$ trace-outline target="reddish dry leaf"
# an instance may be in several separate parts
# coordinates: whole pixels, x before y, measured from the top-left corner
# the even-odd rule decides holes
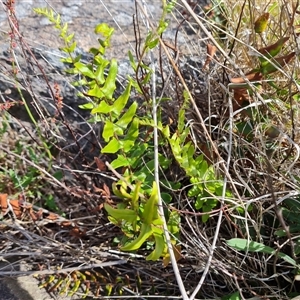
[[[103,188],[105,192],[105,196],[110,197],[110,190],[108,186],[104,183],[103,186]]]
[[[19,202],[19,200],[10,200],[10,202],[9,202],[17,219],[19,219],[20,218],[22,214],[21,209]]]
[[[76,238],[80,238],[85,235],[86,232],[83,230],[81,230],[77,227],[73,227],[75,228],[72,228],[69,232],[70,235],[76,237]]]
[[[104,204],[102,203],[100,204],[91,211],[93,213],[98,213],[98,212],[103,210]]]
[[[37,216],[33,210],[31,209],[29,210],[29,214],[31,217],[32,221],[36,222],[38,220]]]
[[[37,219],[38,220],[42,219],[43,213],[43,209],[42,208],[38,210],[39,211],[35,213],[37,214],[35,214]]]
[[[60,219],[59,218],[59,216],[57,214],[53,213],[49,213],[49,214],[46,219],[53,221]]]
[[[233,103],[233,111],[235,111],[237,110],[243,105],[244,101],[250,101],[249,95],[247,89],[239,88],[241,89],[235,89],[234,92],[234,99],[236,102],[237,103]]]
[[[203,67],[203,69],[207,69],[209,68],[209,64],[210,64],[217,50],[217,49],[214,45],[208,44],[207,45],[207,57]]]
[[[64,227],[68,227],[72,226],[72,222],[70,221],[62,221],[60,224],[60,226]]]
[[[250,73],[246,75],[245,74],[245,78],[247,78],[250,82],[255,81],[260,81],[262,78],[262,74],[260,72],[256,72],[254,73]],[[236,77],[238,78],[232,78],[229,80],[233,83],[245,83],[245,82],[244,78],[240,77]],[[234,88],[235,87],[231,88],[234,89]],[[238,86],[237,88],[239,89]]]
[[[0,204],[2,213],[5,214],[7,210],[8,206],[7,203],[7,194],[0,194]]]
[[[20,205],[19,200],[9,200],[9,203],[12,209],[14,214],[15,214],[16,218],[20,218],[22,213]],[[6,214],[8,209],[8,205],[7,194],[0,194],[0,200],[1,210],[3,214]]]
[[[94,157],[94,159],[98,169],[101,171],[106,171],[107,169],[105,164],[102,160],[97,157]]]

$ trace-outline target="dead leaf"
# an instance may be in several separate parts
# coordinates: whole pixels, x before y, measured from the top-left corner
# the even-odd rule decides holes
[[[203,66],[203,70],[204,69],[208,70],[209,69],[209,65],[211,62],[217,50],[217,49],[214,45],[208,44],[207,45],[207,55],[206,60]]]
[[[174,252],[176,261],[178,261],[183,258],[182,254],[181,253],[181,246],[179,245],[172,245]],[[166,254],[163,259],[163,266],[166,267],[167,267],[170,262],[170,255],[168,254]]]
[[[106,171],[107,169],[106,165],[105,164],[102,160],[97,157],[94,157],[94,159],[98,169],[101,171]]]
[[[30,218],[31,216],[32,221],[36,222],[38,220],[37,216],[33,210],[31,208],[29,211]]]
[[[105,196],[110,197],[110,190],[108,186],[104,183],[103,186],[103,188],[105,192]]]
[[[64,227],[68,227],[72,226],[72,222],[70,221],[62,221],[60,224],[60,226]]]
[[[235,103],[233,103],[233,111],[235,111],[239,109],[243,104],[246,101],[250,101],[250,99],[249,94],[247,89],[239,88],[241,89],[235,89],[234,92],[234,97]]]
[[[69,232],[70,235],[76,237],[76,238],[80,238],[85,235],[86,231],[85,230],[81,230],[77,227],[73,227],[75,228],[72,228]]]
[[[16,218],[20,218],[22,214],[22,213],[19,200],[9,200],[7,198],[8,195],[6,194],[0,194],[0,200],[1,210],[4,215],[8,212],[10,204],[10,208],[11,207]],[[8,206],[8,201],[9,201],[9,205]]]
[[[38,210],[35,215],[37,219],[38,220],[42,219],[43,213],[43,209],[42,208]]]
[[[5,215],[6,212],[8,207],[7,202],[7,194],[0,194],[0,204],[2,213]]]
[[[59,216],[57,214],[53,213],[49,213],[49,214],[46,219],[53,221],[60,219],[59,218]]]
[[[250,82],[254,81],[258,81],[257,82],[261,80],[263,75],[261,74],[263,73],[257,72],[252,72],[254,73],[250,73],[246,75],[245,74],[245,78],[247,78]],[[235,77],[237,78],[232,78],[229,80],[233,83],[244,83],[246,82],[243,77]],[[234,87],[231,88],[234,89]],[[238,89],[240,88],[238,87],[237,87]]]
[[[19,202],[19,200],[10,200],[9,202],[17,219],[19,219],[21,217],[22,213],[21,208]]]

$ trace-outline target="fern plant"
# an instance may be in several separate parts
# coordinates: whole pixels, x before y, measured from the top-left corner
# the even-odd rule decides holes
[[[127,245],[123,245],[123,250],[133,250],[141,247],[143,243],[134,241],[137,235],[140,241],[151,240],[155,241],[154,252],[147,258],[156,260],[167,252],[160,221],[157,214],[157,194],[153,180],[153,146],[151,140],[151,128],[147,138],[144,128],[151,126],[150,116],[137,116],[138,103],[134,101],[129,105],[132,86],[137,86],[136,82],[131,78],[122,94],[115,98],[118,69],[117,59],[106,60],[105,55],[106,49],[110,44],[110,40],[114,30],[106,24],[98,24],[94,32],[101,35],[98,48],[91,48],[90,53],[94,56],[91,63],[82,63],[80,55],[74,56],[76,45],[73,34],[67,34],[67,24],[61,24],[61,19],[50,10],[44,9],[35,9],[36,12],[45,16],[51,21],[60,32],[60,37],[64,42],[64,47],[59,48],[69,56],[62,61],[68,64],[68,73],[80,74],[80,80],[73,84],[85,87],[85,94],[93,100],[79,107],[90,110],[92,117],[89,122],[102,122],[103,126],[102,137],[106,144],[100,152],[108,154],[116,154],[117,158],[111,162],[111,166],[116,169],[123,168],[124,174],[129,184],[136,187],[129,193],[124,193],[122,181],[114,187],[114,192],[124,200],[127,214],[121,214],[125,211],[121,207],[113,208],[107,205],[105,207],[109,214],[112,222],[120,226],[124,233],[128,231],[128,222],[132,222],[132,241]],[[162,169],[167,169],[171,161],[161,154],[160,161]],[[157,42],[152,35],[148,35],[146,48],[150,49]],[[161,24],[162,31],[166,24]],[[140,194],[145,196],[140,200]],[[134,219],[130,218],[134,212]],[[144,200],[149,196],[148,201]],[[142,125],[143,130],[139,130]],[[117,190],[120,185],[120,191]],[[151,205],[151,214],[149,209]],[[126,221],[120,223],[120,220]]]

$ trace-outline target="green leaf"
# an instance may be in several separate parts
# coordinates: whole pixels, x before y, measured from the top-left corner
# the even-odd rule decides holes
[[[153,33],[152,32],[148,32],[148,33],[145,40],[145,45],[146,45],[151,42],[151,40],[153,37]]]
[[[168,204],[171,203],[172,199],[173,199],[171,195],[167,193],[162,192],[161,194],[161,198],[162,198],[164,202]]]
[[[141,188],[141,183],[142,182],[138,181],[137,180],[134,191],[133,192],[131,202],[133,210],[137,212],[139,211],[139,199],[140,195],[139,195]]]
[[[111,122],[107,120],[104,125],[102,136],[104,138],[105,142],[108,142],[110,138],[114,135],[114,127],[115,129],[114,123]]]
[[[168,139],[170,136],[170,129],[168,125],[167,124],[164,128],[163,126],[162,132],[164,136]]]
[[[96,70],[95,75],[95,79],[96,79],[98,84],[103,85],[105,82],[104,71],[107,65],[108,64],[101,63],[103,64],[99,64]]]
[[[73,33],[69,35],[65,38],[65,40],[67,43],[71,42],[71,41],[74,37],[75,33]]]
[[[138,136],[139,132],[139,123],[138,118],[134,118],[132,121],[127,133],[124,139],[125,140],[123,146],[123,148],[125,152],[129,152],[134,144]]]
[[[74,59],[74,63],[79,62],[82,56],[80,53],[79,55],[77,55]]]
[[[111,100],[113,95],[116,88],[116,83],[115,85],[118,68],[117,61],[116,59],[112,59],[111,61],[108,75],[105,81],[105,83],[102,89],[102,93],[104,94],[106,98]]]
[[[69,52],[74,52],[75,48],[76,48],[77,42],[75,41],[70,45],[69,50]]]
[[[116,182],[113,182],[112,185],[112,190],[114,195],[122,199],[124,198],[122,194],[118,188],[118,187]]]
[[[261,73],[265,75],[275,72],[281,69],[291,61],[291,59],[293,59],[296,53],[294,52],[292,52],[284,56],[272,59],[272,61],[271,63],[267,62],[266,64],[262,64]]]
[[[112,138],[112,139],[101,151],[101,153],[116,153],[120,148],[120,143],[116,138]]]
[[[155,248],[146,258],[146,260],[150,260],[155,261],[159,259],[162,255],[166,246],[165,240],[164,238],[164,234],[161,229],[160,232],[155,232],[154,230],[153,234],[155,239]]]
[[[114,106],[114,110],[115,115],[119,116],[121,112],[127,103],[128,100],[130,95],[131,87],[131,83],[128,83],[128,84],[125,90],[121,95],[114,103],[113,108]]]
[[[262,65],[263,66],[269,62],[264,58],[268,58],[269,59],[275,57],[281,50],[283,46],[287,41],[290,38],[288,37],[284,37],[280,39],[275,43],[266,47],[262,48],[258,50],[262,55],[259,59],[261,61]]]
[[[289,232],[292,233],[299,234],[300,230],[300,224],[292,224],[290,225],[289,226]],[[278,237],[287,236],[287,234],[285,230],[283,229],[279,229],[275,231],[275,235],[280,236]],[[299,213],[298,215],[298,220],[299,218]]]
[[[114,30],[114,28],[109,26],[109,25],[105,23],[101,23],[96,26],[94,31],[96,34],[100,34],[106,38],[112,37],[110,36],[113,34]]]
[[[236,293],[226,296],[222,297],[222,300],[241,300],[240,293],[238,292],[234,292]]]
[[[273,254],[277,255],[284,260],[294,266],[298,268],[300,267],[300,266],[298,266],[294,259],[293,259],[289,256],[281,252],[277,252],[270,247],[269,246],[265,246],[264,244],[252,241],[249,241],[245,239],[235,238],[232,239],[227,241],[226,241],[229,246],[235,249],[245,251],[253,252],[257,252],[269,254]]]
[[[131,106],[128,109],[116,123],[117,125],[123,129],[126,129],[128,124],[132,121],[133,117],[135,116],[138,105],[137,102],[133,102]]]
[[[179,227],[180,225],[180,214],[176,211],[171,211],[168,221],[167,225],[168,229],[171,233],[175,235],[175,234],[179,233],[180,229]]]
[[[89,90],[88,90],[87,94],[92,97],[95,97],[99,99],[103,98],[105,96],[102,91],[101,87],[100,87],[96,84],[94,84],[93,88],[92,88]]]
[[[125,157],[122,155],[118,155],[116,159],[112,161],[111,166],[115,169],[122,167],[125,167],[130,165],[130,161]]]
[[[121,143],[123,151],[126,153],[130,152],[130,151],[134,145],[134,141],[130,140],[124,140],[126,141],[122,141]]]
[[[94,104],[90,102],[88,103],[86,103],[78,106],[79,108],[87,110],[90,110],[94,108]]]
[[[97,107],[94,108],[91,112],[92,114],[101,113],[107,114],[108,113],[112,111],[113,110],[113,106],[108,105],[106,101],[104,100],[102,100]]]
[[[74,65],[77,70],[82,74],[87,77],[94,79],[95,78],[95,74],[94,74],[91,66],[87,66],[87,65],[80,62],[76,62]]]
[[[156,182],[154,181],[153,183],[151,196],[150,197],[147,201],[144,207],[144,210],[142,215],[143,219],[143,223],[151,225],[153,220],[158,218],[158,188]]]
[[[129,49],[128,54],[130,63],[133,70],[136,71],[137,67],[133,56],[130,50]]]
[[[65,58],[61,58],[60,61],[66,64],[70,64],[74,62],[73,61],[71,57],[67,57]],[[73,73],[71,74],[74,74],[74,72],[72,68]],[[59,49],[61,49],[60,47]]]
[[[139,249],[143,244],[152,234],[152,226],[144,223],[142,223],[140,230],[140,232],[138,238],[121,248],[121,251],[131,251]]]
[[[137,214],[134,210],[128,209],[120,209],[118,208],[116,209],[112,207],[106,203],[104,203],[104,207],[108,214],[112,217],[117,220],[124,220],[131,223],[135,221],[137,218]]]

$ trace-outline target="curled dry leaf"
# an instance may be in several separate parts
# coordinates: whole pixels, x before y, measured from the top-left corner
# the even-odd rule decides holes
[[[235,103],[233,103],[233,111],[239,110],[238,109],[242,106],[245,101],[250,101],[250,97],[247,89],[239,88],[241,89],[235,89],[234,91],[234,95],[233,97],[235,101]]]
[[[208,44],[207,45],[207,57],[205,62],[203,66],[203,69],[209,69],[209,65],[211,62],[217,50],[217,49],[214,45]]]
[[[20,205],[19,200],[10,200],[9,202],[17,219],[19,219],[21,217],[22,213]]]
[[[77,227],[73,227],[75,228],[72,228],[69,232],[70,235],[74,237],[79,238],[83,237],[86,233],[86,230],[83,230]]]
[[[260,81],[262,78],[262,73],[258,72],[254,72],[256,73],[250,73],[246,75],[245,74],[245,79],[246,78],[251,82],[256,81]],[[245,83],[245,81],[243,77],[235,77],[237,78],[232,78],[229,80],[233,83]],[[232,87],[233,90],[236,87]],[[239,89],[239,87],[236,88]]]
[[[0,199],[1,211],[3,215],[6,215],[10,209],[11,208],[16,218],[18,219],[21,217],[22,213],[20,205],[19,200],[8,200],[8,195],[6,194],[0,194]]]
[[[101,171],[106,171],[107,168],[105,164],[102,160],[97,157],[94,157],[94,159],[98,169]]]
[[[103,186],[103,188],[105,192],[105,196],[110,197],[110,190],[108,186],[104,183]]]
[[[46,219],[47,219],[51,221],[55,221],[59,219],[59,216],[57,214],[53,213],[50,212]]]
[[[35,214],[35,215],[37,219],[37,220],[41,220],[43,216],[43,209],[42,208],[38,210]]]
[[[7,194],[0,194],[0,201],[1,211],[3,214],[4,215],[6,214],[8,206],[7,201]]]

